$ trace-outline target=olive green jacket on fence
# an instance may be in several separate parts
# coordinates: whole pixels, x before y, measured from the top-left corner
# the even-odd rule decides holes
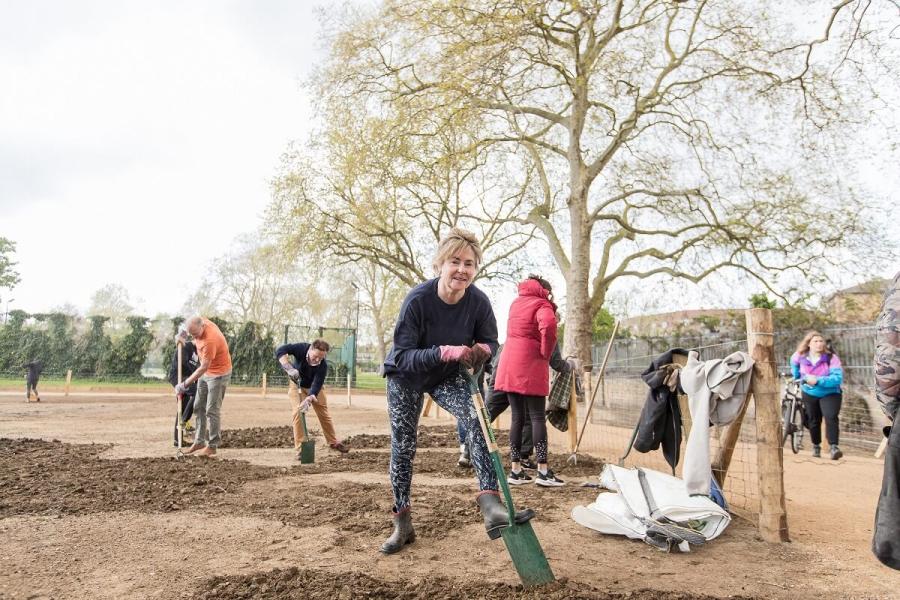
[[[888,286],[884,298],[880,313],[875,322],[875,384],[876,397],[881,404],[886,415],[893,421],[900,406],[900,272],[898,272]]]

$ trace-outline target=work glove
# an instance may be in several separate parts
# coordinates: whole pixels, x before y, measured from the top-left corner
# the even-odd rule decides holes
[[[287,375],[294,383],[298,383],[300,376],[299,371],[295,368],[289,363],[286,364],[280,361],[279,360],[279,364],[284,371]]]
[[[189,335],[186,329],[179,327],[179,328],[175,335],[175,339],[176,343],[185,343],[188,341]]]
[[[309,395],[301,402],[300,407],[300,411],[305,413],[309,410],[312,404],[316,399],[316,397],[312,395]]]
[[[441,362],[461,362],[469,366],[470,357],[472,352],[471,348],[467,346],[454,346],[446,345],[439,347],[440,351],[440,358]]]
[[[181,396],[185,394],[187,388],[186,387],[183,383],[178,383],[175,387],[175,392],[176,396]]]
[[[463,360],[464,364],[472,369],[473,373],[478,373],[490,359],[492,354],[489,346],[483,343],[476,343],[471,348],[471,352],[467,360]]]

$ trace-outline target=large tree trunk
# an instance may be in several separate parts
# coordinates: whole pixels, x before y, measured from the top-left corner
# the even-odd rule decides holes
[[[589,290],[590,258],[590,229],[587,223],[586,199],[588,190],[580,185],[569,201],[569,210],[572,227],[571,232],[570,267],[566,280],[567,287],[566,294],[567,304],[564,355],[574,355],[586,365],[590,365],[592,333],[591,304]]]

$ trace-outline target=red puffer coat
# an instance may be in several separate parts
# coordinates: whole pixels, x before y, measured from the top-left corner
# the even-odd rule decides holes
[[[555,308],[548,298],[548,292],[535,280],[529,279],[519,283],[519,295],[513,302],[510,308],[507,329],[507,338],[500,357],[494,386],[495,390],[534,396],[548,396],[550,387],[549,380],[549,361],[557,340],[557,322],[555,314]]]

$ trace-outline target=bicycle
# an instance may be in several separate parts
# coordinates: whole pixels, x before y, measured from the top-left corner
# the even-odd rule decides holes
[[[792,453],[797,454],[801,448],[804,431],[804,419],[801,389],[801,380],[797,380],[783,373],[784,383],[784,391],[782,397],[782,421],[783,431],[782,446],[790,437]]]

